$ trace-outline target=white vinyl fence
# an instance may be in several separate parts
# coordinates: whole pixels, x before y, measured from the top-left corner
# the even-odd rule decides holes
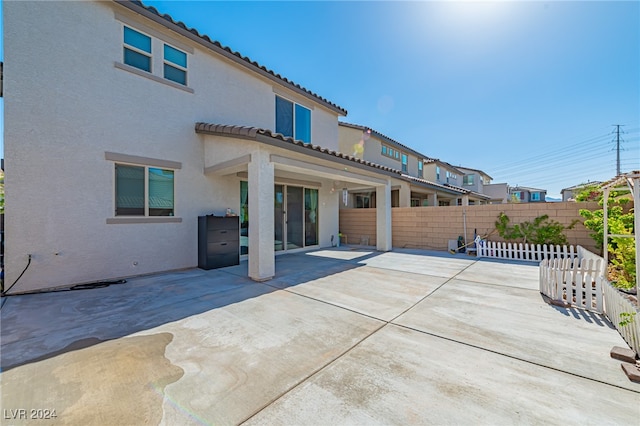
[[[616,289],[607,282],[603,285],[605,304],[605,311],[606,315],[630,347],[638,354],[640,354],[640,313],[633,307],[632,303],[628,300]]]
[[[558,258],[572,258],[577,257],[577,251],[574,246],[546,245],[522,243],[510,243],[479,240],[476,244],[477,250],[477,257],[521,260],[538,262],[545,259]]]
[[[580,258],[558,258],[556,259],[545,259],[540,262],[540,291],[550,298],[559,301],[587,310],[603,313],[603,295],[602,288],[604,277],[602,272],[604,259],[599,260]]]
[[[577,252],[577,257],[572,259],[568,258],[545,259],[540,262],[540,292],[552,299],[580,308],[604,314],[615,327],[623,338],[636,353],[640,353],[640,312],[632,303],[606,280],[606,266],[603,258],[592,253],[578,245]]]
[[[603,296],[603,285],[606,267],[603,258],[591,253],[579,245],[575,253],[576,257],[572,257],[545,259],[540,262],[540,292],[552,299],[584,309],[600,313],[604,313]]]

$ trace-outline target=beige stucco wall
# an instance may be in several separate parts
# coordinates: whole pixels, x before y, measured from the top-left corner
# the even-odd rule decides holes
[[[3,2],[4,22],[4,68],[6,203],[6,283],[11,284],[26,265],[29,253],[33,256],[31,266],[13,291],[24,291],[195,266],[197,262],[197,216],[211,213],[222,214],[227,207],[239,209],[239,178],[204,176],[204,142],[194,131],[196,121],[254,126],[275,129],[275,100],[274,83],[254,75],[227,61],[212,55],[191,41],[143,19],[145,25],[191,47],[194,52],[188,59],[188,80],[192,93],[119,69],[113,63],[122,61],[122,24],[115,18],[114,11],[140,20],[126,9],[111,2]],[[175,173],[175,217],[183,220],[177,223],[107,224],[107,219],[114,217],[114,162],[105,160],[105,151],[179,162],[183,165]],[[312,106],[312,143],[337,149],[337,115],[318,104]],[[337,195],[325,193],[324,180],[320,206],[333,213],[321,214],[321,243],[327,245],[330,232],[337,232]],[[221,160],[251,149],[248,142],[241,151],[239,141],[232,148],[218,153]],[[277,87],[280,93],[288,92],[287,88]]]
[[[392,227],[393,248],[414,248],[447,250],[448,240],[455,240],[464,233],[464,220],[466,216],[467,241],[472,241],[474,228],[481,237],[491,232],[499,214],[503,212],[508,216],[513,224],[532,220],[546,213],[551,219],[568,226],[575,218],[581,221],[571,230],[566,230],[569,244],[580,245],[595,252],[600,251],[582,223],[582,219],[579,214],[579,209],[598,209],[597,203],[581,203],[569,202],[562,203],[512,204],[441,207],[392,208]],[[370,245],[375,245],[375,209],[346,209],[340,211],[340,231],[347,236],[350,243],[358,244],[366,236]],[[495,231],[488,239],[492,241],[503,241]]]

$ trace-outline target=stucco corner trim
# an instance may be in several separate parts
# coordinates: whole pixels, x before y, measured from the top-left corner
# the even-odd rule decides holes
[[[111,152],[105,151],[105,159],[110,161],[143,165],[147,166],[164,168],[171,169],[182,169],[182,163],[174,161],[131,155]]]
[[[150,224],[161,223],[181,223],[183,218],[177,217],[116,217],[114,218],[107,218],[106,221],[107,224],[145,224],[152,223]]]

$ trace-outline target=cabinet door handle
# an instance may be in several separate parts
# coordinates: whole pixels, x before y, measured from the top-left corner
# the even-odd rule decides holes
[[[227,245],[227,244],[228,243],[225,242],[221,243],[222,246]]]

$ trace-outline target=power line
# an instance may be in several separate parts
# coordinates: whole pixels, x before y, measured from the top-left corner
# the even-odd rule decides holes
[[[500,170],[519,169],[523,165],[529,165],[533,163],[544,163],[546,158],[556,158],[562,154],[569,152],[578,153],[587,146],[596,145],[600,145],[602,141],[608,140],[609,134],[603,134],[559,149],[522,160],[509,162],[503,166],[499,165],[492,170]],[[580,147],[580,150],[575,149]]]

